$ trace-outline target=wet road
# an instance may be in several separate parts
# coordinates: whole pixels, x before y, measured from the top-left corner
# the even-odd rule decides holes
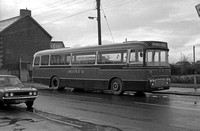
[[[81,131],[77,128],[75,128],[71,126],[67,126],[64,124],[52,121],[45,119],[42,117],[35,115],[32,113],[27,112],[19,110],[13,107],[6,107],[0,106],[0,131],[73,131]]]
[[[80,122],[92,123],[99,125],[113,127],[120,130],[130,131],[137,130],[199,130],[200,128],[200,98],[196,96],[183,96],[175,95],[159,94],[155,94],[147,93],[146,96],[135,96],[131,93],[121,96],[115,96],[108,93],[107,94],[103,94],[96,92],[71,92],[66,90],[62,92],[49,90],[39,90],[39,96],[34,105],[34,109],[44,112],[65,116],[66,117],[62,119],[70,119],[72,124],[73,123],[77,126],[83,126]],[[19,108],[25,108],[25,105],[20,105]],[[78,120],[79,122],[73,122]]]

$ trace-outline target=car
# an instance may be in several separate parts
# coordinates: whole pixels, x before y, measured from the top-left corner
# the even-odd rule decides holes
[[[28,87],[24,86],[20,80],[16,76],[12,75],[0,75],[0,103],[4,105],[5,104],[9,106],[11,104],[16,104],[25,103],[27,107],[28,108],[32,108],[33,104],[34,104],[34,100],[38,97],[38,92],[36,88]]]

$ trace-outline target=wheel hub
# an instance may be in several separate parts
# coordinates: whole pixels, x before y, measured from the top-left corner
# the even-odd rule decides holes
[[[113,84],[113,90],[117,91],[119,88],[119,86],[117,82],[116,82],[114,83]]]

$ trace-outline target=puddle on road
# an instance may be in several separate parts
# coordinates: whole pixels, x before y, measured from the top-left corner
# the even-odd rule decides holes
[[[94,131],[123,131],[119,129],[118,128],[105,125],[94,124],[94,123],[83,121],[76,119],[63,116],[58,115],[45,112],[41,111],[33,110],[30,111],[38,115],[46,118],[58,122],[77,128],[82,131],[89,131],[87,130]]]
[[[0,106],[0,130],[3,129],[7,129],[7,127],[11,126],[15,127],[11,130],[16,131],[22,131],[27,129],[22,125],[27,124],[25,125],[29,124],[28,125],[32,123],[36,123],[37,121],[35,120],[26,118],[18,117],[15,116],[16,114],[21,115],[17,113],[19,113],[19,112],[12,108],[5,106]]]
[[[75,128],[82,131],[89,131],[87,130],[94,131],[121,131],[121,130],[115,127],[111,127],[111,126],[95,124],[90,122],[83,121],[76,119],[63,116],[53,114],[41,111],[38,111],[34,109],[25,110],[27,109],[20,108],[20,110],[22,110],[32,112],[37,115],[55,122],[67,125]],[[5,108],[0,108],[0,128],[3,128],[9,126],[14,126],[14,127],[13,131],[22,131],[26,130],[25,126],[23,126],[24,124],[27,125],[32,124],[38,122],[37,120],[24,118],[20,117],[15,117],[16,111],[15,109],[11,108],[3,107]]]
[[[0,117],[0,127],[2,127],[10,125],[15,125],[19,123],[17,122],[27,122],[33,123],[37,122],[31,119],[27,119],[17,118],[3,117]]]

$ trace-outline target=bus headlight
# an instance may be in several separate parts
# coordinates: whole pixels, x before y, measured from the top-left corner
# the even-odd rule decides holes
[[[155,85],[155,79],[153,78],[151,79],[150,80],[150,85],[153,86]]]
[[[166,79],[166,84],[169,85],[171,81],[171,79],[169,78]]]
[[[155,82],[155,79],[150,79],[150,82],[153,83]]]

